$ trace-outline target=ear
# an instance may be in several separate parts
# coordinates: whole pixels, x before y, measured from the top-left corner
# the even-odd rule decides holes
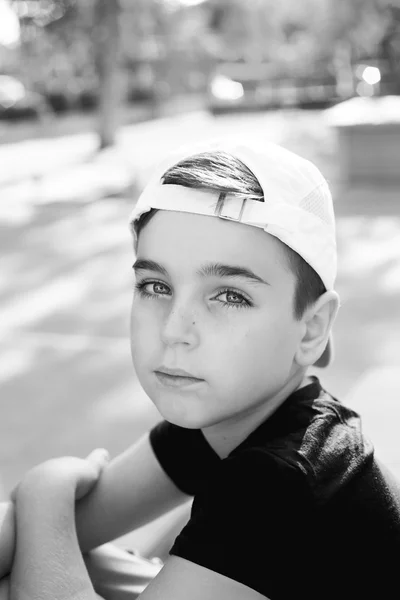
[[[301,339],[295,355],[295,361],[299,366],[306,367],[313,365],[322,354],[325,348],[335,319],[340,305],[339,295],[334,290],[323,293],[313,305],[306,310],[302,318],[303,324],[303,335]]]

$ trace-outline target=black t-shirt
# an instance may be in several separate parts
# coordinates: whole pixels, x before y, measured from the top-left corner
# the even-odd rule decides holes
[[[224,459],[220,459],[207,442],[201,431],[182,428],[164,421],[154,427],[150,435],[152,446],[163,469],[180,489],[194,497],[190,519],[176,539],[170,552],[242,583],[274,600],[354,599],[400,598],[400,491],[392,477],[374,458],[373,447],[363,435],[359,415],[323,390],[317,378],[312,383],[296,391],[263,423]]]

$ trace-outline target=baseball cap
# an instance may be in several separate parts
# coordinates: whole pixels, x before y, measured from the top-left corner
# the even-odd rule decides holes
[[[152,209],[168,210],[213,216],[238,222],[259,228],[276,237],[300,255],[318,274],[328,291],[334,288],[337,266],[335,223],[332,197],[327,182],[320,171],[312,162],[276,144],[250,138],[226,137],[183,146],[170,153],[155,169],[152,176],[142,192],[130,216],[130,223],[134,238],[135,250],[137,242],[136,226],[141,216]],[[243,163],[256,177],[263,191],[264,202],[250,198],[227,194],[222,203],[218,191],[212,198],[212,191],[191,188],[189,195],[186,187],[172,184],[163,185],[163,176],[167,170],[181,161],[202,153],[220,151],[229,153]],[[333,359],[332,336],[315,366],[325,368]]]

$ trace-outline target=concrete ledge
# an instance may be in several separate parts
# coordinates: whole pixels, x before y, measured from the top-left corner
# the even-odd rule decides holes
[[[382,183],[387,185],[400,184],[400,176],[399,160],[400,152],[400,123],[393,124],[365,124],[337,127],[339,148],[339,159],[341,172],[344,179],[348,184],[371,183]]]
[[[337,131],[341,172],[344,179],[348,184],[371,183],[382,183],[389,184],[400,183],[399,157],[400,153],[400,96],[383,96],[368,98],[356,97],[341,103],[325,111],[325,117],[329,125]]]

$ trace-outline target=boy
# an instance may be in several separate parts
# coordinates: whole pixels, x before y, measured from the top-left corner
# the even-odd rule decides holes
[[[17,542],[11,578],[12,600],[36,596],[44,600],[79,599],[88,600],[96,597],[79,549],[86,551],[137,527],[194,496],[190,519],[174,542],[168,561],[139,597],[146,600],[215,599],[346,599],[396,596],[400,543],[399,493],[390,475],[376,462],[371,445],[363,436],[358,415],[325,392],[316,377],[308,376],[309,366],[326,366],[331,358],[330,332],[340,303],[334,288],[336,269],[335,227],[331,196],[326,182],[314,165],[273,144],[227,140],[176,153],[157,171],[139,199],[130,219],[135,247],[135,283],[131,327],[132,357],[139,381],[164,419],[139,443],[105,467],[101,461],[60,458],[33,468],[15,491]],[[78,499],[75,529],[73,504]]]

